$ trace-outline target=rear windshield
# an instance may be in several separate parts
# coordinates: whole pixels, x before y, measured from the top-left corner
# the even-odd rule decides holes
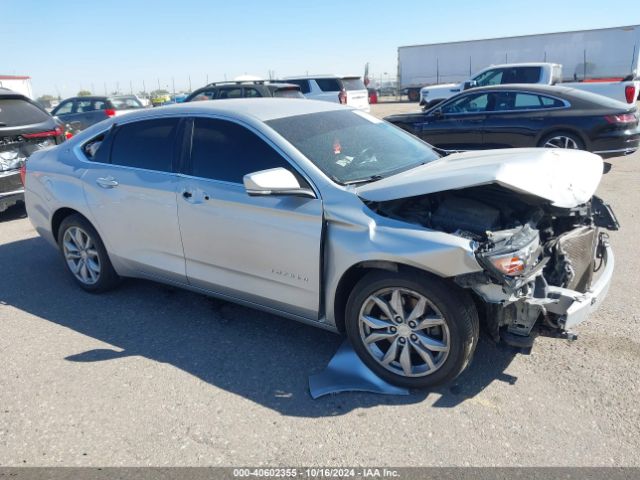
[[[0,99],[0,127],[11,127],[41,123],[46,121],[51,118],[48,114],[36,106],[27,101],[20,99]]]
[[[360,78],[346,78],[342,80],[342,82],[345,90],[349,91],[356,90],[366,90],[366,88],[363,82]]]
[[[111,103],[116,110],[127,110],[134,109],[143,108],[143,105],[134,97],[113,97],[109,99]]]
[[[315,80],[319,87],[323,92],[340,92],[341,88],[338,78],[317,78]]]
[[[299,89],[295,88],[280,88],[275,90],[273,94],[274,97],[287,98],[305,98],[303,94],[301,93]]]

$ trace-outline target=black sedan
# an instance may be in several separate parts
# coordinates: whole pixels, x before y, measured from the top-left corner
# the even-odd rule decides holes
[[[629,154],[638,149],[640,138],[637,108],[602,96],[569,88],[554,86],[515,85],[501,85],[490,87],[476,88],[457,95],[425,112],[388,116],[386,120],[400,127],[442,150],[451,151],[522,147],[570,148],[587,150],[598,154],[605,158]]]

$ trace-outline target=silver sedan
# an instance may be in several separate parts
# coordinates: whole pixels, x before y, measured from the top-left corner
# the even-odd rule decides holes
[[[605,296],[613,271],[613,255],[601,228],[618,228],[612,210],[594,194],[602,173],[602,159],[586,152],[528,149],[459,153],[443,158],[427,144],[361,111],[325,102],[272,99],[241,100],[194,103],[134,112],[96,124],[58,147],[32,155],[26,167],[26,201],[28,214],[37,231],[59,249],[67,269],[82,289],[98,293],[116,287],[122,277],[146,278],[223,298],[347,335],[359,356],[378,376],[403,387],[426,387],[452,380],[470,363],[477,342],[481,320],[490,335],[513,345],[528,346],[539,326],[564,332],[581,321]]]

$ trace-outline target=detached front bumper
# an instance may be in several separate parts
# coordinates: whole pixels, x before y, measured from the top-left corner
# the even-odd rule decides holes
[[[614,264],[614,256],[611,247],[607,244],[604,248],[602,253],[603,271],[587,292],[582,293],[559,287],[551,286],[547,287],[547,297],[553,301],[544,305],[547,312],[557,314],[559,319],[558,324],[563,330],[567,330],[577,325],[586,320],[590,313],[598,308],[606,296],[613,276]]]

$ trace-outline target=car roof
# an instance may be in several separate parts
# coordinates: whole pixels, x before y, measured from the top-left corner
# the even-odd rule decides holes
[[[60,103],[61,103],[72,100],[104,100],[110,97],[102,96],[76,96],[72,97],[66,98],[60,101]]]
[[[464,91],[463,93],[471,92],[492,91],[514,90],[523,91],[527,91],[539,93],[546,93],[551,95],[556,94],[569,94],[577,90],[570,88],[557,85],[551,85],[529,84],[525,83],[519,84],[515,83],[513,84],[503,84],[490,86],[476,87]]]
[[[154,118],[160,113],[172,113],[186,116],[196,114],[205,114],[225,116],[236,118],[250,118],[265,122],[274,119],[321,112],[348,110],[353,110],[353,108],[332,102],[266,97],[268,98],[245,98],[214,100],[182,103],[149,109],[142,109],[127,113],[126,118],[128,119],[149,117]]]
[[[16,98],[23,99],[28,101],[32,101],[30,99],[22,94],[6,88],[0,87],[0,98]]]
[[[283,77],[283,80],[304,79],[314,79],[318,78],[322,79],[326,78],[347,79],[352,79],[361,78],[361,75],[348,75],[326,74],[320,74],[316,75],[309,75],[289,76]]]
[[[483,70],[497,68],[523,67],[539,67],[548,65],[557,66],[561,65],[557,63],[543,62],[520,62],[522,63],[517,63],[497,64],[488,66],[482,69]]]

